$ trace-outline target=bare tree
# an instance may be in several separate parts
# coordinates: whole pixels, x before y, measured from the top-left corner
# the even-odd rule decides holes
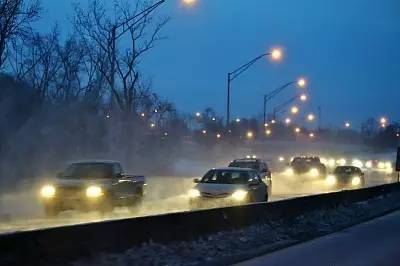
[[[52,32],[45,34],[36,33],[32,32],[30,36],[26,36],[23,41],[13,41],[13,48],[8,60],[11,68],[17,80],[25,81],[33,87],[42,101],[49,100],[55,95],[53,90],[57,83],[58,74],[62,66],[58,51],[59,51],[59,34],[57,28],[54,28]]]
[[[7,45],[12,41],[25,36],[26,34],[31,32],[31,23],[37,20],[41,11],[40,0],[0,0],[0,68],[2,68],[7,57]]]
[[[151,1],[138,0],[135,5],[131,8],[131,1],[127,1],[121,0],[114,3],[114,12],[110,13],[103,0],[92,0],[87,9],[83,9],[79,5],[75,5],[75,11],[74,26],[76,31],[80,36],[88,48],[88,52],[107,82],[112,96],[115,100],[121,111],[128,113],[135,113],[136,109],[134,101],[140,86],[140,73],[138,67],[139,62],[143,55],[154,47],[157,41],[162,40],[161,30],[168,20],[168,18],[162,18],[158,20],[155,13],[145,13],[138,19],[135,18],[151,5]]]

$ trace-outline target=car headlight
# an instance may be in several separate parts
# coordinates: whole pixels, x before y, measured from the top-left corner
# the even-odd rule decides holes
[[[90,198],[96,198],[102,196],[103,194],[102,188],[98,186],[91,186],[86,189],[86,196]]]
[[[286,168],[285,174],[289,176],[293,176],[294,174],[294,170],[292,168],[288,168],[287,170]]]
[[[313,177],[317,177],[319,174],[319,170],[315,168],[312,168],[309,173],[311,173],[309,174]]]
[[[357,176],[355,177],[353,177],[351,183],[352,181],[352,185],[354,186],[357,186],[361,184],[361,178]]]
[[[329,175],[326,180],[326,183],[329,185],[335,185],[337,182],[337,178],[333,175]]]
[[[378,165],[379,170],[380,169],[384,169],[385,167],[385,163],[383,162],[379,162]]]
[[[40,193],[43,198],[53,198],[55,196],[56,192],[56,190],[54,186],[50,185],[46,185],[42,187]]]
[[[200,196],[200,191],[196,189],[190,189],[188,193],[188,196],[191,198],[196,198]]]
[[[235,191],[232,195],[232,198],[237,201],[241,201],[245,200],[246,196],[247,196],[248,192],[244,190],[239,190]]]

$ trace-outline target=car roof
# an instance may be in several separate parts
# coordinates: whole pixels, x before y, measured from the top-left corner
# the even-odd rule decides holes
[[[91,160],[82,160],[70,162],[72,164],[89,163],[97,163],[112,164],[116,163],[120,164],[119,163],[118,161],[110,160],[97,159],[93,159]]]
[[[220,168],[213,168],[210,170],[225,171],[255,171],[254,169],[248,168],[232,167],[224,167]]]
[[[231,162],[253,162],[257,163],[262,162],[262,160],[254,158],[244,158],[240,159],[236,159]]]
[[[352,166],[348,165],[350,166],[337,166],[336,169],[343,169],[344,168],[356,170],[362,170],[360,168],[355,166]]]
[[[292,159],[319,159],[319,157],[317,156],[297,156]]]

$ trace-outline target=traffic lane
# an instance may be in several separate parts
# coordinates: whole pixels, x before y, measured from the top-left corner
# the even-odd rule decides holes
[[[237,264],[237,266],[260,266],[264,265],[275,266],[286,265],[311,266],[315,265],[350,266],[358,265],[367,266],[384,265],[388,266],[393,265],[399,265],[400,259],[399,247],[400,239],[400,211],[393,213],[330,235],[325,236],[302,244],[297,245]]]
[[[67,225],[72,225],[81,223],[96,222],[102,221],[146,216],[153,215],[170,213],[190,210],[189,205],[189,198],[185,195],[181,195],[159,200],[144,200],[140,208],[138,209],[133,209],[122,207],[115,208],[113,212],[109,214],[101,214],[95,211],[88,212],[74,211],[68,211],[62,212],[57,218],[44,218],[37,215],[31,217],[0,220],[0,234],[19,231],[34,230],[44,228],[55,227]],[[297,197],[304,196],[304,194],[297,194],[293,195],[279,195],[271,197],[269,201],[274,201],[286,199],[293,197]]]
[[[147,180],[148,186],[148,190],[142,204],[141,208],[133,210],[129,208],[116,208],[112,213],[104,215],[97,212],[90,212],[68,211],[62,213],[56,218],[44,218],[44,214],[41,206],[37,199],[37,193],[22,193],[10,196],[7,200],[3,200],[0,211],[4,213],[4,219],[0,219],[0,233],[29,230],[75,224],[117,219],[152,215],[183,211],[189,210],[188,199],[186,195],[188,190],[194,186],[193,177],[166,177],[149,177]],[[274,201],[333,191],[330,187],[326,185],[324,179],[302,177],[296,176],[288,176],[284,174],[278,173],[273,176],[272,196],[269,197],[269,201]],[[379,173],[373,176],[367,175],[367,185],[388,183],[387,182],[392,180],[386,179],[384,175]]]

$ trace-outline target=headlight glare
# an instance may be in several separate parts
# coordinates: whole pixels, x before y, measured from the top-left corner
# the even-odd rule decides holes
[[[286,168],[285,174],[289,176],[293,176],[294,174],[294,170],[292,168],[288,168],[287,170]]]
[[[188,193],[188,196],[191,198],[195,198],[200,197],[200,191],[196,189],[190,189]]]
[[[50,185],[46,185],[42,187],[40,193],[43,198],[51,198],[55,196],[56,190],[54,186]]]
[[[352,180],[352,184],[353,186],[357,186],[361,184],[361,178],[357,176],[355,177],[353,177]]]
[[[246,196],[247,196],[248,192],[244,190],[239,190],[235,191],[232,195],[232,198],[237,201],[241,201],[245,200]]]
[[[317,177],[319,174],[319,170],[315,168],[312,168],[310,171],[310,175],[313,177]]]
[[[326,183],[329,185],[335,185],[337,182],[337,178],[333,175],[329,175],[326,180]]]
[[[103,195],[103,191],[102,191],[101,187],[97,186],[91,186],[86,189],[86,196],[90,198],[95,198],[99,197]]]

